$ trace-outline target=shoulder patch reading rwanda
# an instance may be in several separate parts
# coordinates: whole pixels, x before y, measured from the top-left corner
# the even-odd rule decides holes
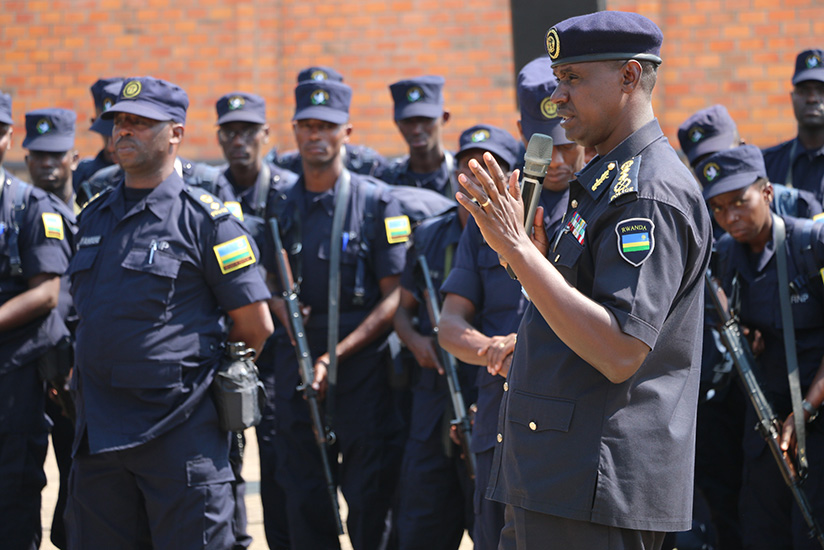
[[[637,267],[641,265],[652,254],[654,247],[654,224],[650,219],[642,218],[634,218],[621,221],[616,226],[617,241],[619,254],[630,264]]]
[[[46,237],[61,240],[64,238],[63,227],[63,219],[59,214],[53,213],[42,213],[42,218]]]
[[[236,238],[213,247],[215,253],[222,273],[227,274],[244,267],[255,263],[256,261],[253,251],[246,236],[244,235]]]
[[[385,218],[386,235],[388,243],[393,244],[406,242],[408,240],[411,233],[411,228],[409,218],[405,215]]]

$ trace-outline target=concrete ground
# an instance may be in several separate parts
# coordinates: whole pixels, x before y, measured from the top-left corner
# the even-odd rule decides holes
[[[262,510],[259,494],[259,458],[256,438],[252,429],[246,431],[246,451],[244,461],[243,475],[247,483],[246,503],[248,518],[248,531],[254,540],[249,550],[266,550],[268,547],[265,540]],[[50,543],[49,534],[52,516],[57,497],[58,487],[58,471],[52,450],[50,446],[45,465],[47,477],[47,484],[42,493],[42,507],[41,511],[43,530],[43,542],[40,549],[47,550],[56,550],[55,546]],[[471,539],[465,534],[459,550],[471,550],[473,546]],[[340,538],[342,550],[352,550],[348,537],[345,535]],[[339,493],[342,516],[345,520],[347,511],[345,502]]]

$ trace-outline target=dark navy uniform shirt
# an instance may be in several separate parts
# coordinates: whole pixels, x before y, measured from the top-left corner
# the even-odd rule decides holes
[[[342,251],[340,257],[340,340],[345,337],[361,323],[382,298],[379,283],[380,279],[401,274],[405,261],[405,245],[408,235],[398,242],[389,243],[385,221],[402,216],[400,205],[381,182],[367,176],[351,173],[351,185],[346,218],[343,228]],[[334,208],[338,186],[320,194],[306,191],[302,176],[296,183],[281,190],[277,201],[269,201],[267,217],[274,216],[278,218],[283,245],[289,251],[292,271],[295,278],[301,280],[300,299],[302,304],[312,307],[306,327],[312,349],[326,348],[330,246]],[[289,399],[299,382],[299,371],[292,365],[288,372],[278,371],[278,395]],[[264,266],[270,273],[278,273],[270,231],[265,231],[267,245],[263,249]],[[341,370],[338,392],[343,392],[357,385],[359,377],[355,372]],[[366,223],[365,196],[370,186],[376,199],[376,208],[371,223]],[[364,293],[361,299],[356,298],[355,289],[360,278]]]
[[[764,351],[756,358],[760,366],[758,378],[764,392],[772,398],[776,413],[783,418],[791,412],[791,408],[778,286],[777,261],[775,257],[775,227],[773,224],[773,238],[759,255],[752,253],[747,245],[736,242],[727,234],[716,245],[719,262],[719,278],[727,295],[732,296],[732,279],[737,272],[740,301],[740,321],[743,325],[760,331],[764,340]],[[811,226],[811,238],[798,247],[793,244],[806,221],[788,217],[781,217],[785,220],[786,232],[785,249],[787,253],[788,280],[793,282],[793,288],[790,292],[800,377],[804,394],[811,383],[824,355],[824,288],[820,271],[808,273],[807,265],[811,263],[818,269],[824,266],[824,224],[816,223]],[[811,246],[812,261],[805,262],[799,250],[807,245]]]
[[[707,209],[696,183],[662,133],[656,120],[649,122],[607,154],[592,160],[571,184],[565,227],[550,247],[549,259],[570,284],[612,313],[623,332],[645,343],[651,350],[634,376],[616,385],[574,353],[554,334],[536,307],[530,303],[520,325],[499,422],[499,435],[487,497],[546,514],[631,529],[663,531],[687,530],[691,524],[696,410],[699,386],[703,300],[703,276],[709,262],[711,231]]]
[[[123,183],[92,201],[81,214],[75,255],[69,267],[72,294],[79,317],[76,351],[76,376],[79,389],[76,448],[86,430],[91,453],[134,447],[147,441],[183,422],[202,398],[206,397],[227,336],[226,312],[270,297],[257,267],[258,249],[238,220],[212,195],[191,186],[194,196],[189,195],[181,178],[174,172],[131,209],[126,211]]]
[[[792,187],[812,192],[820,203],[824,204],[824,147],[816,150],[807,151],[797,138],[766,149],[762,151],[769,180],[774,183],[787,184],[791,178]]]
[[[476,309],[477,329],[486,336],[504,335],[516,332],[527,303],[519,283],[511,278],[499,261],[498,254],[486,244],[474,219],[470,219],[461,237],[454,268],[441,289],[444,294],[453,293],[471,301]],[[473,427],[472,452],[478,453],[494,448],[497,431],[498,413],[503,393],[504,376],[490,374],[484,366],[477,370],[476,383],[478,390],[478,408]],[[540,205],[544,207],[544,220],[549,236],[556,231],[564,214],[568,192],[556,192],[541,190]]]
[[[456,164],[454,157],[450,152],[446,151],[444,160],[436,171],[428,174],[420,174],[413,172],[409,169],[409,155],[396,159],[383,171],[376,176],[390,185],[401,186],[407,186],[430,189],[453,199],[458,187],[454,176]]]
[[[264,168],[259,173],[255,184],[245,189],[237,185],[228,166],[224,165],[220,167],[224,178],[229,184],[244,214],[262,217],[266,214],[266,207],[272,194],[295,183],[298,178],[297,174],[268,162],[264,160]],[[261,204],[261,185],[266,190],[262,197],[263,201]],[[268,182],[263,180],[268,174]]]
[[[25,184],[0,168],[0,304],[4,304],[16,296],[28,290],[28,280],[41,273],[62,275],[68,266],[71,253],[71,235],[54,203],[45,191],[29,186],[30,194],[23,210],[18,239],[18,251],[23,275],[14,277],[11,273],[9,241],[13,234],[17,217],[13,211],[16,197],[23,193]],[[0,374],[33,362],[68,333],[56,307],[48,314],[11,330],[0,332]]]
[[[401,286],[414,295],[418,302],[418,333],[425,335],[432,335],[432,324],[424,294],[425,284],[418,265],[420,255],[424,256],[427,260],[433,287],[437,291],[454,264],[455,254],[462,231],[456,208],[447,213],[425,221],[415,229],[407,253],[406,264],[401,279]],[[410,437],[420,441],[425,441],[439,425],[446,406],[450,403],[446,380],[433,368],[418,368],[419,376],[413,380],[412,391],[417,393],[412,403]],[[437,298],[440,306],[440,293]]]
[[[100,150],[95,157],[81,160],[73,173],[73,178],[72,182],[75,193],[83,204],[91,197],[85,197],[82,191],[80,191],[82,184],[98,171],[114,164],[114,163],[106,159],[104,155],[104,150]],[[77,205],[82,207],[82,204]]]

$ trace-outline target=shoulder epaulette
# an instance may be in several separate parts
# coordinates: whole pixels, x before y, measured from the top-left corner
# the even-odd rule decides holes
[[[81,211],[85,210],[88,206],[94,202],[99,198],[104,196],[113,191],[114,187],[107,187],[102,190],[96,193],[92,196],[81,206]]]
[[[202,188],[195,187],[187,184],[184,188],[185,193],[197,204],[208,213],[210,218],[214,220],[220,219],[231,215],[230,210],[216,197]]]
[[[636,199],[638,191],[638,177],[641,161],[641,155],[627,160],[620,164],[617,175],[612,186],[609,202],[612,203],[620,198],[616,204],[622,204]]]

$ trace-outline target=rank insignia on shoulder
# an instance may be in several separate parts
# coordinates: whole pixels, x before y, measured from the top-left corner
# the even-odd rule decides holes
[[[636,267],[640,266],[652,253],[654,248],[654,224],[650,219],[644,218],[632,218],[623,220],[616,225],[617,244],[619,253],[627,262]]]
[[[614,183],[609,201],[612,202],[619,197],[625,195],[632,193],[637,193],[637,178],[642,157],[638,156],[628,160],[621,164],[619,169],[617,178]]]
[[[406,215],[385,218],[386,237],[389,244],[393,244],[406,242],[408,240],[411,233],[411,227],[409,219]]]
[[[63,225],[63,219],[58,213],[43,213],[42,218],[46,237],[61,240],[64,238]]]
[[[247,237],[244,235],[220,244],[213,247],[221,271],[224,275],[255,263],[256,259]]]
[[[615,176],[615,169],[617,166],[617,162],[609,162],[605,168],[603,172],[594,182],[591,187],[591,192],[596,192],[600,188],[603,183]]]
[[[225,206],[238,220],[242,222],[244,221],[244,217],[241,205],[239,202],[233,201],[226,201],[224,204]]]

